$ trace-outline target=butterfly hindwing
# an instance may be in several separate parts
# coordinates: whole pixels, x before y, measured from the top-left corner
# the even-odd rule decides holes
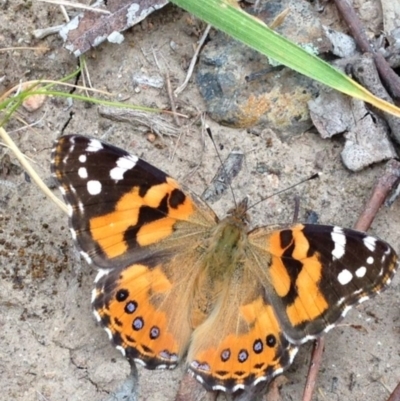
[[[209,390],[221,390],[229,392],[234,392],[240,389],[245,389],[270,379],[280,373],[290,365],[297,352],[297,347],[289,342],[282,331],[277,314],[269,301],[267,293],[260,283],[259,276],[255,275],[257,260],[249,255],[249,259],[245,263],[250,264],[237,269],[223,289],[218,302],[209,317],[194,330],[187,357],[190,370],[199,381]]]
[[[180,272],[171,266],[171,262],[165,259],[157,265],[136,264],[112,271],[100,271],[96,279],[96,287],[93,291],[92,303],[94,308],[96,318],[108,333],[110,338],[117,347],[128,359],[132,359],[151,369],[158,368],[175,367],[181,359],[187,348],[192,330],[189,317],[191,300],[190,283],[194,276],[194,272],[190,269]]]

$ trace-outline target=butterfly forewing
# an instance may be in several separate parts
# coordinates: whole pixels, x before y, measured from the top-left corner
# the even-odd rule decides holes
[[[397,255],[391,246],[382,240],[359,231],[332,226],[300,224],[292,227],[277,229],[268,233],[265,228],[256,229],[249,237],[254,238],[257,246],[264,245],[268,253],[272,255],[268,270],[273,288],[267,288],[268,295],[272,303],[281,313],[279,314],[283,330],[288,338],[295,343],[302,343],[327,331],[355,304],[359,303],[378,293],[388,285],[397,267]]]
[[[210,216],[210,209],[203,213],[195,206],[191,198],[182,191],[176,181],[161,171],[137,157],[121,149],[94,139],[73,135],[61,137],[54,146],[51,163],[53,175],[60,185],[60,189],[69,208],[71,232],[85,258],[99,267],[106,268],[122,267],[142,259],[149,251],[143,252],[143,248],[153,245],[160,245],[162,239],[166,239],[173,232],[177,221],[190,221],[191,232],[194,236],[203,227],[215,222],[215,215]]]

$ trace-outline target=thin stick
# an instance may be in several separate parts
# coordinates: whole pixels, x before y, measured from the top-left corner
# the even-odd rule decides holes
[[[292,222],[293,225],[297,223],[298,221],[300,206],[300,200],[299,196],[296,195],[294,198],[294,204],[295,202],[293,215]]]
[[[178,127],[182,126],[182,124],[178,116],[177,117],[176,105],[173,93],[172,92],[172,88],[169,73],[170,72],[166,71],[165,76],[166,87],[168,96],[170,101],[171,109],[173,113],[173,117],[175,122]]]
[[[321,365],[324,348],[325,341],[323,336],[314,342],[310,364],[302,400],[305,401],[311,401],[317,379],[318,373]]]
[[[174,95],[177,96],[185,89],[193,73],[194,68],[196,64],[198,56],[210,31],[212,25],[208,25],[198,43],[198,45],[193,56],[188,69],[186,77],[183,83],[174,91]]]
[[[371,225],[379,209],[392,189],[400,179],[400,163],[396,160],[390,160],[387,164],[383,174],[376,183],[372,194],[359,217],[355,225],[355,229],[363,231],[367,231]]]
[[[49,47],[45,46],[38,46],[36,47],[14,47],[4,48],[0,48],[0,53],[2,52],[20,50],[24,50],[43,51],[49,51],[50,49]]]
[[[37,1],[58,5],[67,6],[79,9],[82,9],[100,13],[107,14],[111,14],[111,12],[107,10],[96,8],[79,3],[67,1],[65,0],[37,0]]]
[[[393,97],[400,98],[400,79],[396,73],[392,69],[380,52],[375,51],[368,40],[361,22],[352,6],[349,4],[348,0],[335,0],[336,6],[345,22],[346,22],[352,35],[363,53],[372,53],[381,78],[389,89]]]
[[[400,383],[399,383],[392,393],[387,401],[400,401]]]

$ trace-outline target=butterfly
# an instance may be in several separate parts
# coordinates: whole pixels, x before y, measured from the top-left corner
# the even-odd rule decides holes
[[[292,362],[300,345],[329,331],[355,305],[382,291],[390,282],[398,263],[398,258],[393,248],[384,241],[365,233],[329,225],[302,224],[267,226],[250,229],[246,198],[220,220],[207,204],[168,175],[145,161],[119,148],[92,138],[76,135],[61,136],[55,143],[52,151],[51,168],[67,206],[72,237],[85,260],[98,268],[92,299],[94,315],[118,350],[126,357],[150,369],[171,368],[186,360],[189,371],[207,390],[220,390],[231,393],[241,389],[249,389],[283,372]]]

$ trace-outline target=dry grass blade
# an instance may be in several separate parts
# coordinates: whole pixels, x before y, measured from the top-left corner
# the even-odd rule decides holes
[[[10,148],[25,170],[42,191],[64,212],[67,213],[67,208],[65,204],[53,194],[48,187],[47,187],[28,161],[26,158],[15,144],[5,130],[0,126],[0,135],[6,145]]]
[[[64,0],[37,0],[37,1],[42,2],[63,6],[72,7],[74,8],[87,10],[99,13],[106,14],[111,14],[110,11],[97,8],[90,7],[83,4],[72,2]]]

